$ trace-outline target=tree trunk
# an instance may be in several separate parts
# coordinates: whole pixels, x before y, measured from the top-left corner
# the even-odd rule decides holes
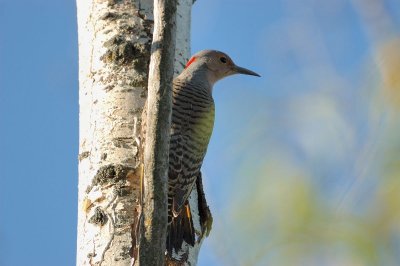
[[[149,75],[148,84],[148,93],[146,117],[141,116],[146,120],[145,134],[144,165],[144,171],[142,195],[142,215],[140,223],[139,265],[163,265],[166,247],[167,209],[168,165],[171,119],[172,87],[174,68],[175,47],[176,39],[176,18],[177,0],[154,0],[154,26]],[[152,253],[152,257],[147,255]]]
[[[136,232],[139,211],[141,162],[138,152],[138,142],[140,127],[140,119],[147,93],[147,81],[153,25],[153,1],[149,0],[90,0],[86,1],[77,1],[79,49],[79,85],[80,125],[78,215],[77,265],[132,265],[137,257],[136,246],[138,236]],[[178,0],[176,48],[175,55],[175,75],[181,71],[189,56],[191,0]],[[191,204],[196,230],[201,231],[198,211],[197,190],[193,189]],[[189,250],[189,262],[195,266],[200,243]]]
[[[135,240],[135,226],[137,222],[140,174],[136,170],[140,164],[137,145],[135,139],[140,128],[139,119],[146,97],[147,76],[152,36],[152,1],[93,1],[77,1],[78,15],[80,102],[80,134],[79,169],[77,265],[130,265],[133,256]]]

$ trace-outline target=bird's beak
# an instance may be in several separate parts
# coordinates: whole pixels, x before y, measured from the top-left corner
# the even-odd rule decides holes
[[[241,67],[235,65],[233,69],[235,73],[241,74],[250,75],[261,77],[260,75],[252,71],[245,68]]]

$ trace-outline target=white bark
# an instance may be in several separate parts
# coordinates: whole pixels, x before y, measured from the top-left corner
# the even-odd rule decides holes
[[[140,118],[146,98],[147,73],[152,35],[153,0],[132,0],[128,1],[112,0],[77,0],[79,49],[79,86],[80,122],[78,218],[77,265],[132,265],[135,240],[135,224],[138,212],[140,178],[138,149],[136,140],[140,131]],[[190,19],[192,0],[178,0],[176,55],[175,74],[180,73],[190,54]],[[197,202],[193,202],[193,197],[197,194],[194,188],[191,202],[192,214],[195,220],[196,231],[201,232],[198,220]],[[188,263],[195,266],[200,243],[190,250]]]
[[[174,78],[181,73],[190,57],[191,53],[190,46],[190,38],[191,20],[191,16],[192,0],[179,0],[178,2],[176,22],[177,26],[176,34],[175,57],[174,74]]]
[[[139,163],[135,138],[140,126],[138,122],[146,98],[147,72],[152,31],[152,22],[147,20],[152,18],[152,1],[100,1],[96,0],[86,1],[77,1],[78,12],[80,103],[80,126],[78,220],[77,265],[130,265],[133,254],[133,245],[134,225],[137,214],[139,191],[139,174],[135,171]]]

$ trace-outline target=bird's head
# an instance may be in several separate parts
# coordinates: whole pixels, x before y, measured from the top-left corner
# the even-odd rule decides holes
[[[237,66],[230,57],[226,54],[222,52],[214,50],[202,50],[191,57],[191,58],[186,65],[185,70],[190,73],[205,72],[208,80],[212,85],[217,81],[231,75],[238,74],[252,75],[260,77],[260,75],[252,71],[242,67]]]

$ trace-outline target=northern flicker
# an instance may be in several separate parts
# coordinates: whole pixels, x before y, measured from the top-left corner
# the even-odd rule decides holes
[[[223,52],[212,50],[203,50],[191,57],[182,73],[173,80],[172,112],[170,138],[168,182],[168,216],[167,251],[171,256],[174,248],[176,252],[181,249],[183,240],[193,246],[195,242],[195,233],[189,207],[188,198],[199,174],[205,156],[214,125],[214,101],[212,95],[213,86],[218,80],[234,74],[242,74],[259,76],[256,72],[235,65],[231,58]]]

